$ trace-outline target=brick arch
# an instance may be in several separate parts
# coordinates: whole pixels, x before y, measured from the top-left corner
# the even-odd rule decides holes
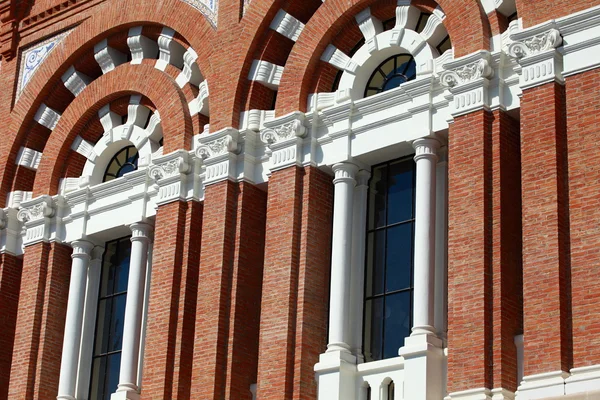
[[[120,97],[130,94],[140,94],[148,98],[160,113],[162,122],[165,153],[171,152],[177,149],[190,147],[193,130],[191,117],[184,94],[173,79],[152,66],[123,64],[110,73],[100,77],[89,85],[68,107],[63,114],[48,140],[35,178],[33,190],[34,196],[57,193],[60,175],[65,166],[63,160],[67,159],[71,145],[78,133],[91,118],[97,118],[97,113],[101,107]]]
[[[16,133],[7,152],[2,155],[0,166],[0,203],[5,205],[6,195],[13,182],[15,170],[15,159],[27,133],[34,115],[44,99],[51,95],[52,87],[60,80],[63,73],[88,49],[104,38],[118,31],[127,29],[131,26],[157,24],[172,28],[185,38],[199,55],[197,62],[202,72],[208,80],[211,75],[212,67],[208,61],[215,46],[216,34],[211,25],[203,18],[198,18],[198,13],[190,6],[180,0],[164,0],[160,2],[124,2],[120,0],[106,0],[91,17],[79,26],[49,55],[28,84],[11,112],[10,132]]]
[[[286,64],[279,89],[276,110],[277,115],[283,115],[293,111],[306,109],[306,100],[313,76],[318,69],[320,57],[327,46],[338,32],[353,19],[355,15],[363,9],[373,4],[378,0],[354,0],[350,2],[342,0],[332,0],[324,3],[309,22],[294,47]],[[459,57],[481,49],[489,49],[490,31],[489,22],[478,0],[466,0],[459,2],[452,0],[438,0],[437,4],[441,6],[446,15],[445,24],[451,38],[455,52],[455,56]],[[430,7],[432,2],[428,1],[413,1],[417,6],[422,2],[424,7]]]

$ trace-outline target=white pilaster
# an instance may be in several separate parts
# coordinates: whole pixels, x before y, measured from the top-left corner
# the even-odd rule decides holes
[[[435,249],[435,325],[437,335],[443,340],[446,340],[447,328],[447,175],[448,171],[447,148],[439,150],[439,157],[436,170],[436,217],[435,224],[436,228]]]
[[[351,274],[351,290],[350,297],[351,301],[350,312],[351,322],[350,331],[351,337],[350,344],[352,354],[356,356],[359,364],[365,361],[362,349],[363,323],[363,315],[359,310],[363,310],[364,288],[364,270],[366,230],[368,187],[368,183],[370,176],[370,172],[366,170],[360,170],[356,177],[356,185],[354,192],[352,239]]]
[[[414,321],[411,336],[426,334],[435,334],[435,305],[434,300],[435,278],[435,242],[436,188],[436,177],[437,151],[440,144],[436,139],[431,138],[417,139],[413,144],[416,152],[414,159],[416,163],[415,225],[414,254]]]
[[[148,249],[152,227],[145,223],[135,223],[130,226],[132,231],[130,265],[127,292],[127,299],[125,311],[120,373],[117,392],[111,396],[111,400],[139,399],[137,374],[138,370],[141,330],[143,311],[144,290],[148,253]]]
[[[72,264],[65,326],[58,393],[57,399],[70,400],[75,400],[78,365],[79,357],[84,309],[86,286],[87,271],[90,260],[90,255],[94,245],[88,241],[82,240],[72,242],[73,251],[72,256]]]
[[[359,168],[351,163],[340,163],[332,166],[335,174],[334,183],[334,210],[332,240],[332,255],[331,278],[329,324],[329,339],[327,353],[336,351],[349,352],[349,346],[350,282],[351,259],[352,249],[352,230],[354,189],[356,184],[355,178]]]
[[[89,393],[90,378],[93,353],[94,337],[101,275],[103,247],[96,246],[92,251],[90,264],[88,269],[84,311],[84,316],[82,330],[81,346],[78,372],[79,376],[77,384],[77,399],[83,399],[87,397]]]

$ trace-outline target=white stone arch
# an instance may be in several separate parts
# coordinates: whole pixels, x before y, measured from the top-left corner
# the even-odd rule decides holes
[[[375,36],[377,43],[378,50],[370,51],[368,44],[363,45],[354,55],[350,60],[355,66],[354,71],[348,70],[343,71],[338,90],[350,89],[350,99],[355,100],[363,98],[364,90],[369,79],[372,73],[378,65],[391,56],[402,54],[409,54],[414,57],[417,67],[417,77],[428,75],[433,72],[433,59],[438,56],[437,50],[427,43],[421,34],[409,29],[393,29],[381,33]]]

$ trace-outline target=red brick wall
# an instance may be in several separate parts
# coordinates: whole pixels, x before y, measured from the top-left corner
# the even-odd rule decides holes
[[[600,274],[600,250],[597,245],[600,241],[600,210],[597,206],[600,189],[600,169],[595,160],[597,152],[595,144],[600,135],[600,101],[596,95],[600,81],[600,71],[596,70],[567,78],[566,91],[567,101],[567,135],[568,155],[569,205],[571,252],[571,266],[572,278],[571,291],[573,312],[573,367],[582,367],[600,363],[600,290],[598,278]]]
[[[524,0],[516,0],[516,4],[519,17],[523,18],[523,23],[526,28],[545,22],[553,18],[555,19],[564,16],[589,8],[596,6],[600,3],[598,0],[572,0],[568,1],[546,0],[538,0],[534,1]],[[545,10],[542,12],[539,10]]]
[[[186,203],[178,201],[158,207],[155,226],[152,270],[146,338],[142,391],[143,398],[154,399],[160,398],[179,399],[190,399],[190,393],[198,280],[199,255],[201,246],[202,204],[195,202]]]
[[[69,284],[72,248],[56,243],[40,243],[27,247],[24,255],[21,288],[18,309],[14,350],[8,399],[53,399],[57,394],[67,301]]]
[[[17,257],[6,253],[0,255],[0,303],[2,306],[0,308],[0,399],[8,398],[8,390],[15,332],[22,272],[22,257]]]
[[[316,399],[316,388],[313,367],[326,346],[326,335],[333,197],[331,177],[321,171],[311,167],[305,168],[292,167],[273,173],[269,181],[265,259],[261,313],[261,323],[257,397],[261,399]]]
[[[569,371],[572,365],[571,351],[570,278],[569,229],[567,182],[567,148],[564,87],[553,82],[524,92],[521,104],[521,140],[523,208],[523,259],[525,375],[558,370]]]
[[[448,393],[475,388],[492,388],[492,361],[490,352],[492,344],[492,259],[492,202],[490,197],[492,182],[490,174],[492,166],[492,147],[489,139],[492,132],[493,115],[486,111],[478,111],[468,115],[458,117],[450,127],[449,137],[448,226],[448,357]]]

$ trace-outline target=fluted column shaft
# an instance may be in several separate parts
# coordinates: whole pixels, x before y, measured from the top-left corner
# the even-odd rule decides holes
[[[139,389],[137,385],[138,379],[137,375],[140,353],[139,355],[143,310],[144,292],[146,277],[146,269],[148,257],[148,250],[152,228],[149,224],[142,223],[135,223],[130,226],[132,231],[130,265],[125,312],[120,372],[117,392],[135,392]]]
[[[334,206],[331,277],[329,325],[329,335],[328,352],[335,351],[349,352],[350,346],[349,324],[350,306],[349,296],[350,292],[352,240],[352,232],[354,188],[356,184],[355,177],[359,167],[350,163],[340,163],[332,166],[335,174],[334,183]]]
[[[57,399],[71,400],[75,400],[75,396],[79,356],[84,310],[86,288],[87,272],[90,260],[90,255],[94,245],[87,241],[83,240],[79,240],[72,243],[73,250],[70,282],[65,325],[58,393]]]
[[[411,336],[425,334],[435,334],[435,304],[434,300],[435,280],[435,258],[436,174],[437,154],[440,144],[436,139],[431,138],[417,139],[413,144],[415,151],[416,175],[415,216],[414,291],[414,321]]]

